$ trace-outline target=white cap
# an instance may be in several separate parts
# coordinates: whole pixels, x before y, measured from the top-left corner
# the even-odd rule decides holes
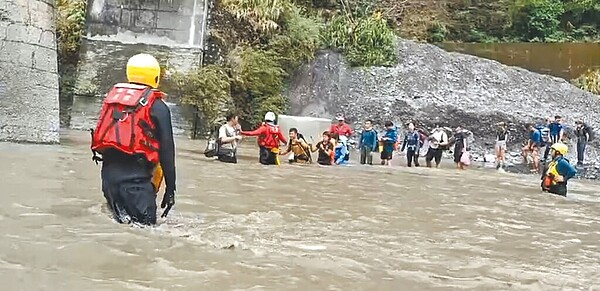
[[[276,117],[275,118],[275,114],[272,112],[267,112],[265,115],[264,120],[274,122]]]

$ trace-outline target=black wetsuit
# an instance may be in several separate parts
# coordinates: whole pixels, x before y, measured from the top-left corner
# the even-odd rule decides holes
[[[129,155],[116,150],[104,151],[101,175],[104,195],[116,219],[121,223],[136,222],[143,224],[156,224],[156,192],[151,182],[154,165],[148,162],[145,157]],[[155,132],[160,144],[160,163],[163,171],[166,187],[165,193],[174,193],[176,177],[175,170],[175,151],[170,111],[168,107],[162,100],[158,99],[153,104],[150,111],[152,120],[156,128]]]

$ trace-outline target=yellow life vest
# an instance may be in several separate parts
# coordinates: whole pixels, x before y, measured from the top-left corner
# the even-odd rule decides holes
[[[275,163],[276,165],[280,165],[280,161],[278,156],[279,152],[279,148],[277,147],[271,149],[271,152],[274,153],[275,157]]]
[[[556,180],[555,182],[555,177],[560,175],[557,170],[558,160],[559,159],[555,159],[548,165],[543,182],[543,187],[547,189],[549,189],[549,187],[557,184]]]
[[[156,192],[157,194],[160,188],[163,180],[163,172],[162,168],[160,164],[158,164],[155,168],[153,172],[152,183],[155,188]]]

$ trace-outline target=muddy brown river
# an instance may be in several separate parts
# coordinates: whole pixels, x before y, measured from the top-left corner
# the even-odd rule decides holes
[[[2,190],[0,214],[0,278],[4,290],[449,290],[464,289],[487,290],[600,290],[600,195],[594,182],[571,182],[569,198],[540,193],[539,178],[472,169],[462,172],[452,169],[448,160],[444,169],[351,166],[345,167],[294,166],[266,167],[258,164],[252,140],[243,141],[240,164],[225,164],[202,157],[204,142],[177,139],[178,201],[169,217],[156,227],[144,229],[115,223],[111,219],[100,189],[99,167],[92,162],[87,132],[69,131],[63,133],[63,144],[59,146],[0,144]]]

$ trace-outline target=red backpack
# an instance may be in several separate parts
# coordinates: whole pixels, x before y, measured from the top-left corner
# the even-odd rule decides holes
[[[150,110],[156,98],[162,96],[162,92],[154,90],[149,87],[141,85],[126,83],[119,83],[113,87],[104,100],[99,119],[95,130],[91,130],[92,140],[91,147],[93,154],[92,160],[96,162],[102,161],[102,158],[97,156],[97,153],[103,154],[106,149],[114,149],[130,155],[141,154],[150,162],[154,164],[159,163],[159,149],[160,145],[155,134],[155,128],[150,115]]]

